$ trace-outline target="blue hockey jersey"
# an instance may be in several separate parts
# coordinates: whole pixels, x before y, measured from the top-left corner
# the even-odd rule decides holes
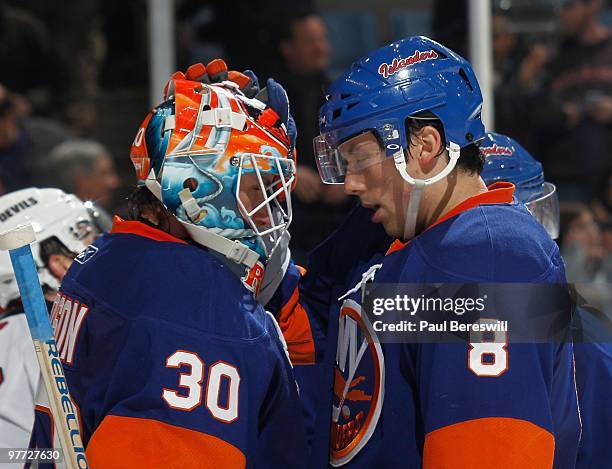
[[[80,415],[83,439],[91,468],[185,468],[304,467],[306,455],[305,439],[297,389],[289,361],[274,320],[256,301],[227,266],[206,251],[139,222],[116,220],[113,230],[79,255],[65,277],[52,313],[57,341],[71,393]]]
[[[317,321],[326,317],[329,328],[325,344],[325,363],[334,362],[333,376],[318,387],[328,394],[319,400],[314,421],[328,420],[318,430],[330,428],[329,461],[335,467],[436,468],[518,468],[574,468],[580,429],[573,372],[571,344],[506,344],[507,366],[498,376],[479,375],[470,369],[468,344],[378,344],[361,310],[359,289],[339,305],[331,305],[326,314],[320,307],[326,300],[325,288],[308,291],[303,284],[299,289],[305,300],[303,306]],[[371,270],[376,283],[434,283],[503,282],[564,283],[565,279],[563,264],[556,246],[524,207],[512,202],[512,185],[496,184],[489,192],[467,200],[411,242],[385,257],[371,255],[369,264],[345,272],[351,286],[359,281],[364,271]],[[315,438],[312,467],[321,467],[320,448]]]
[[[574,317],[574,334],[575,340],[574,351],[578,397],[583,428],[576,467],[578,469],[586,469],[604,467],[612,467],[612,446],[610,442],[612,435],[612,407],[609,400],[612,395],[612,326],[610,319],[586,308],[578,308],[577,313]]]

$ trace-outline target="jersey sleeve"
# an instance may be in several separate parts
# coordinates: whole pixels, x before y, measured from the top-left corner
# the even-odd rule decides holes
[[[412,351],[407,345],[406,353],[413,354],[414,372],[418,382],[420,411],[423,417],[424,433],[423,468],[451,467],[459,469],[499,467],[510,468],[552,468],[557,455],[560,461],[575,460],[575,455],[560,455],[566,451],[575,451],[575,441],[561,441],[556,435],[571,435],[578,441],[580,428],[577,411],[571,345],[482,343],[476,346],[459,344],[425,344]],[[560,431],[565,426],[575,432]],[[553,378],[553,365],[557,372]]]
[[[275,413],[283,409],[286,415],[299,419],[299,406],[292,406],[298,400],[295,385],[287,376],[288,363],[282,350],[269,334],[248,340],[222,338],[204,335],[190,328],[151,319],[125,320],[99,308],[82,326],[80,345],[72,364],[66,364],[66,372],[71,392],[79,409],[83,424],[86,453],[91,467],[165,467],[240,468],[252,466],[260,456],[261,438],[273,433],[277,446],[286,441],[289,448],[300,438],[293,438],[301,421],[284,420],[282,432]],[[273,398],[279,409],[267,410],[266,398]],[[292,426],[288,433],[285,425]]]

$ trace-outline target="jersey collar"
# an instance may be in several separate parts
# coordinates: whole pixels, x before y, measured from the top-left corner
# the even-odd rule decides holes
[[[468,198],[452,209],[427,228],[426,231],[441,223],[466,211],[481,205],[497,204],[512,203],[515,188],[514,184],[507,182],[496,182],[489,186],[487,191]],[[409,242],[403,242],[397,239],[389,246],[386,256],[405,247]]]
[[[120,233],[127,234],[133,234],[157,241],[164,242],[173,242],[183,244],[190,244],[183,240],[158,229],[138,221],[127,221],[118,216],[114,216],[113,221],[113,225],[110,231],[110,234]]]

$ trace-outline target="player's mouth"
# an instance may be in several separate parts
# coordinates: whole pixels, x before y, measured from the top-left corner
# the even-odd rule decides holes
[[[259,212],[252,217],[253,222],[257,227],[260,230],[269,228],[272,226],[271,223],[269,215],[266,213],[262,213],[260,214]]]
[[[374,213],[371,218],[372,223],[381,223],[382,221],[382,209],[380,205],[367,203],[362,202],[362,206],[369,209],[373,211]]]

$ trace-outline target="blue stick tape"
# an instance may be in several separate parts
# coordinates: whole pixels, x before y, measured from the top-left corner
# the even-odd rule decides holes
[[[32,337],[32,339],[36,339],[45,342],[54,337],[50,322],[49,315],[40,283],[38,277],[36,265],[31,250],[30,245],[26,245],[19,248],[9,251],[11,260],[17,281],[22,301]]]

